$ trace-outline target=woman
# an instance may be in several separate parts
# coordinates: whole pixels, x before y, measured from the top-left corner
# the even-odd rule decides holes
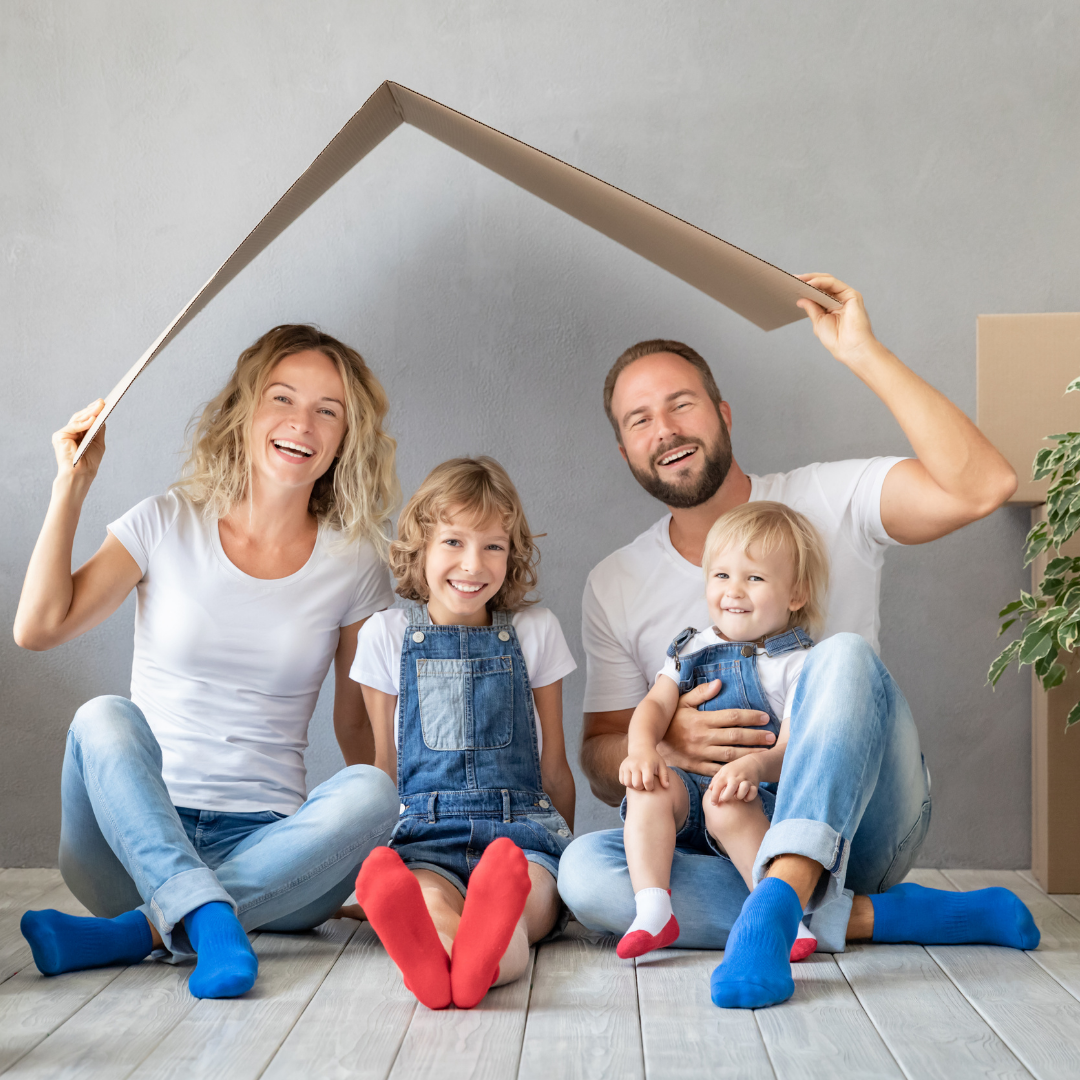
[[[198,955],[188,986],[197,997],[234,997],[252,987],[258,968],[245,931],[308,929],[335,914],[370,849],[386,840],[398,816],[396,790],[384,773],[360,762],[372,761],[371,733],[359,686],[348,679],[361,624],[393,599],[383,558],[388,520],[399,494],[394,467],[394,440],[381,429],[389,405],[381,387],[357,352],[310,326],[286,325],[269,331],[241,355],[229,383],[201,416],[183,479],[166,494],[144,501],[111,525],[101,549],[73,575],[71,553],[80,510],[105,450],[100,436],[76,467],[71,464],[80,438],[103,406],[98,400],[52,437],[59,468],[46,518],[30,562],[15,622],[17,643],[41,651],[75,638],[113,614],[134,587],[137,593],[131,697],[94,698],[77,712],[69,732],[63,769],[60,868],[71,891],[99,918],[76,918],[56,912],[27,912],[21,925],[43,974],[139,960],[160,946],[176,961]],[[337,672],[333,723],[348,766],[305,797],[304,752],[308,724],[331,659]]]

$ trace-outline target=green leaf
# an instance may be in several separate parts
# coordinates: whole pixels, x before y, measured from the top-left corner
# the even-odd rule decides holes
[[[993,662],[988,672],[987,680],[991,686],[995,686],[1018,652],[1020,644],[1019,639],[1009,644]]]
[[[1027,631],[1021,641],[1021,646],[1017,662],[1022,665],[1031,664],[1047,654],[1053,646],[1051,633],[1037,631],[1029,636]]]
[[[998,618],[1003,618],[1022,608],[1024,603],[1020,600],[1015,600],[1011,602],[998,612]]]
[[[1046,674],[1041,676],[1042,683],[1044,690],[1048,691],[1058,686],[1064,681],[1066,674],[1066,669],[1061,663],[1055,663],[1051,665]]]
[[[1020,603],[1025,610],[1034,611],[1038,609],[1038,603],[1032,595],[1022,590],[1021,589]]]
[[[1071,392],[1080,389],[1080,376],[1070,382],[1066,388],[1065,393]]]
[[[1080,721],[1080,701],[1071,710],[1066,719],[1066,732],[1073,725]]]
[[[1079,560],[1073,558],[1059,556],[1049,561],[1046,567],[1046,575],[1055,577],[1062,576],[1068,573],[1078,571],[1076,565]]]
[[[1058,639],[1060,648],[1066,651],[1071,651],[1076,643],[1080,628],[1075,620],[1069,620],[1058,629]]]
[[[1003,635],[1012,625],[1018,621],[1017,618],[1011,618],[1004,622],[999,629],[997,636],[999,637]]]

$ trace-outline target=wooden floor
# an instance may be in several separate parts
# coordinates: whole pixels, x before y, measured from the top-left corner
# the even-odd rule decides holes
[[[196,1001],[185,988],[190,968],[151,963],[42,978],[17,928],[23,909],[52,907],[82,913],[54,870],[0,870],[0,1072],[7,1078],[267,1078],[530,1078],[554,1080],[576,1077],[659,1078],[968,1077],[1080,1078],[1080,897],[1043,895],[1029,876],[1005,871],[916,871],[911,879],[940,888],[1010,887],[1030,906],[1042,933],[1042,946],[1031,954],[993,947],[858,946],[839,956],[818,955],[795,967],[796,991],[789,1003],[756,1012],[717,1010],[708,999],[708,977],[722,953],[667,950],[631,963],[616,959],[612,938],[593,938],[573,923],[566,939],[536,949],[530,970],[520,982],[494,991],[473,1011],[432,1012],[416,1003],[367,925],[338,919],[307,935],[255,935],[261,971],[255,991],[236,1001]]]

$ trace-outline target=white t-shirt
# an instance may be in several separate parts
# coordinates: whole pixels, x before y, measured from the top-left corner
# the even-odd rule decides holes
[[[142,710],[162,749],[164,780],[174,805],[230,812],[295,811],[306,798],[305,751],[308,725],[322,684],[339,642],[339,628],[361,620],[394,601],[387,569],[369,544],[337,548],[338,533],[321,527],[310,560],[295,574],[275,580],[256,579],[240,571],[223,552],[216,520],[208,520],[182,494],[174,491],[143,501],[108,527],[144,572],[137,589],[131,699]]]
[[[404,632],[409,624],[409,608],[392,608],[373,615],[361,628],[356,655],[349,675],[354,681],[399,698],[398,706],[395,712],[395,745],[397,744],[400,715],[399,683]],[[567,645],[557,618],[548,608],[530,607],[514,614],[512,623],[520,645],[531,687],[535,689],[558,681],[576,669],[577,665]],[[542,731],[537,717],[538,748],[542,749]]]
[[[755,649],[758,680],[774,715],[782,721],[791,717],[792,705],[800,674],[809,650],[800,648],[771,657],[762,647]],[[710,627],[691,637],[679,651],[681,660],[685,663],[693,654],[713,645],[727,643]],[[681,673],[676,669],[674,657],[667,657],[663,667],[655,676],[665,675],[678,685]]]
[[[670,514],[598,564],[588,577],[583,598],[583,643],[588,660],[584,711],[601,712],[635,707],[646,694],[654,673],[662,666],[668,645],[683,628],[712,625],[706,602],[703,570],[678,554],[669,537]],[[886,546],[897,543],[886,534],[880,518],[880,494],[886,474],[902,458],[886,457],[812,464],[790,472],[751,477],[750,501],[777,500],[805,514],[821,533],[830,555],[831,571],[826,624],[822,638],[841,631],[857,632],[878,650],[880,576]]]

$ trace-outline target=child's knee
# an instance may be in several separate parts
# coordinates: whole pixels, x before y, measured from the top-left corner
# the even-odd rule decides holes
[[[685,788],[676,777],[669,788],[665,788],[658,783],[651,791],[632,788],[626,788],[627,808],[627,816],[639,813],[649,814],[670,813],[680,816],[680,811],[685,812]]]

